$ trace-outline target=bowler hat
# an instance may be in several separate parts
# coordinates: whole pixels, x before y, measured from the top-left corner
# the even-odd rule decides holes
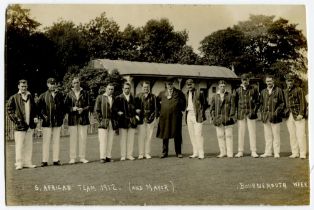
[[[167,77],[166,80],[166,82],[172,82],[172,84],[175,80],[175,78],[173,77]]]

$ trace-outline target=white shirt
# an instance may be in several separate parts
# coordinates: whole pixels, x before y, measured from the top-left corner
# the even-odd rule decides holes
[[[243,84],[239,85],[244,89],[242,90],[247,90],[247,86],[246,88]]]
[[[274,86],[272,88],[268,88],[267,86],[268,93],[271,94]]]
[[[21,95],[23,100],[25,101],[27,100],[27,102],[24,102],[25,112],[25,121],[29,126],[30,120],[30,100],[28,100],[27,99],[30,94],[29,92],[26,92],[26,94],[22,94],[19,90],[19,92]]]
[[[81,87],[79,91],[76,91],[73,87],[72,89],[75,94],[77,101],[79,99],[80,93],[82,89]]]
[[[53,98],[55,97],[56,93],[55,91],[51,91],[51,94]]]
[[[191,91],[189,91],[188,96],[188,102],[187,111],[194,111],[193,102],[192,95],[193,95]]]
[[[103,95],[107,96],[110,106],[111,109],[112,106],[112,96],[110,96],[105,93]]]
[[[225,100],[224,99],[225,92],[223,93],[222,94],[219,90],[218,93],[220,96],[221,101]]]

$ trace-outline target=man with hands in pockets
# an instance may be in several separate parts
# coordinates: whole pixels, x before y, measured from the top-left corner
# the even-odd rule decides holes
[[[34,99],[28,90],[28,81],[23,79],[18,81],[18,86],[19,92],[10,97],[7,106],[7,110],[9,118],[13,121],[15,125],[14,138],[15,140],[16,170],[20,170],[24,167],[25,168],[34,168],[37,166],[32,164],[33,137],[34,128],[36,127],[36,123],[38,123],[36,105]]]

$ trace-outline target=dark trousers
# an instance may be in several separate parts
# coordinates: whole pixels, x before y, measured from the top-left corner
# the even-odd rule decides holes
[[[179,135],[174,138],[175,148],[176,155],[182,154],[181,151],[182,139],[182,135]],[[162,153],[165,155],[168,155],[168,149],[169,143],[169,139],[163,139],[163,149]]]

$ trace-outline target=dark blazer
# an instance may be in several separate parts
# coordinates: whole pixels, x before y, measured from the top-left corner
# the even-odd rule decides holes
[[[299,87],[294,87],[290,89],[286,88],[284,91],[285,104],[284,117],[288,119],[290,112],[293,114],[293,119],[294,117],[295,121],[298,115],[303,115],[301,116],[306,117],[306,103],[305,96],[303,90]]]
[[[67,94],[65,100],[65,105],[66,111],[68,114],[68,124],[69,126],[78,125],[89,125],[90,123],[89,118],[90,104],[90,100],[88,92],[85,90],[81,89],[80,94],[78,99],[77,99],[73,90],[70,90]],[[73,111],[73,107],[76,107],[83,108],[83,111],[80,115],[78,111]]]
[[[39,98],[37,103],[38,109],[38,113],[40,118],[43,119],[42,127],[59,127],[63,124],[63,120],[65,115],[64,96],[62,93],[57,91],[54,98],[51,93],[48,89],[47,91],[41,94]]]
[[[157,98],[157,104],[159,108],[157,109],[160,111],[160,115],[158,127],[157,132],[157,137],[163,139],[175,138],[177,135],[181,135],[182,125],[182,112],[185,111],[186,103],[185,97],[183,93],[179,90],[175,88],[173,88],[172,98],[170,99],[167,98],[169,94],[167,90],[160,92],[160,93]]]
[[[234,95],[228,92],[224,92],[224,98],[222,101],[219,93],[215,94],[212,98],[210,109],[211,116],[213,119],[213,124],[216,126],[222,126],[220,125],[226,126],[230,125],[235,124],[235,106]]]
[[[202,91],[194,90],[193,93],[192,98],[194,111],[196,116],[196,121],[199,123],[201,123],[206,120],[205,112],[207,107],[207,102],[203,92]],[[186,109],[188,105],[188,103],[189,91],[187,91],[186,95],[185,93],[186,103]],[[187,123],[187,117],[188,111],[186,111],[185,120]]]
[[[140,93],[135,97],[135,101],[136,109],[137,109],[141,110],[139,115],[140,121],[139,119],[138,124],[143,124],[144,120],[147,123],[152,123],[157,116],[157,110],[158,112],[157,105],[157,100],[155,95],[151,93],[148,94],[146,98],[145,99],[144,93]]]
[[[261,119],[263,123],[266,123],[269,119],[269,122],[274,123],[278,123],[282,122],[283,111],[285,107],[283,92],[281,88],[277,87],[273,87],[272,93],[270,95],[267,88],[263,90],[262,91],[260,97],[260,104],[261,104],[260,108],[261,114]]]
[[[130,128],[136,128],[137,126],[138,121],[135,116],[136,116],[135,107],[135,101],[134,97],[130,94],[130,98],[129,103],[123,93],[116,97],[113,106],[113,110],[115,114],[117,117],[118,123],[118,127],[121,128],[127,129]],[[119,110],[120,111],[124,113],[120,116],[118,114]]]
[[[112,106],[110,109],[110,105],[109,100],[107,95],[99,95],[96,99],[96,104],[95,102],[94,110],[96,117],[97,120],[99,124],[98,128],[108,129],[110,120],[112,125],[113,130],[114,130],[118,129],[118,125],[117,116],[112,110],[113,110],[113,106],[114,102],[115,101],[113,95],[112,98]]]
[[[256,88],[249,86],[246,90],[241,86],[235,90],[235,101],[237,117],[238,120],[242,120],[247,117],[250,119],[257,119],[257,113],[259,105],[259,94]]]
[[[27,131],[30,127],[30,129],[34,129],[36,126],[33,119],[37,117],[37,108],[34,99],[30,93],[28,93],[28,100],[30,100],[30,120],[29,124],[26,123],[25,114],[25,109],[21,94],[20,93],[16,93],[16,94],[10,97],[8,101],[7,108],[7,112],[10,119],[14,122],[16,131]]]

